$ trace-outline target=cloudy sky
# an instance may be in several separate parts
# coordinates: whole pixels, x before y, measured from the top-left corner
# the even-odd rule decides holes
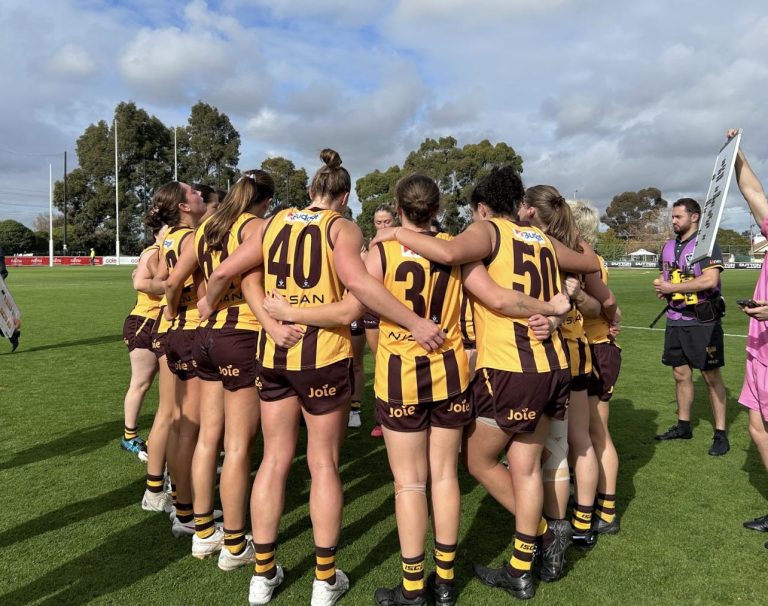
[[[567,195],[588,198],[604,209],[615,194],[648,186],[658,186],[669,200],[688,194],[703,200],[716,155],[729,126],[744,128],[743,145],[759,174],[768,180],[768,116],[762,107],[768,97],[768,11],[760,0],[743,0],[728,7],[712,0],[647,1],[630,3],[592,0],[268,0],[60,0],[43,3],[26,0],[2,0],[0,60],[5,85],[0,102],[0,219],[13,218],[31,226],[34,216],[48,208],[48,164],[53,163],[54,178],[62,177],[64,149],[73,167],[75,140],[90,123],[111,119],[116,104],[130,99],[170,126],[185,124],[191,105],[201,99],[227,113],[242,137],[240,168],[255,168],[268,155],[284,155],[313,173],[321,147],[336,148],[354,177],[399,163],[427,137],[454,136],[462,145],[486,139],[506,142],[523,156],[525,184],[550,183]],[[723,221],[725,227],[748,230],[751,219],[736,189],[732,189]]]

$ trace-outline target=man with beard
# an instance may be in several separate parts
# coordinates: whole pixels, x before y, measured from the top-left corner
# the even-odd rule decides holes
[[[691,264],[701,213],[700,205],[692,198],[681,198],[674,203],[672,211],[672,224],[676,237],[665,242],[660,261],[661,277],[653,281],[658,298],[668,301],[667,322],[662,363],[672,367],[676,386],[677,412],[678,422],[665,432],[656,436],[656,440],[692,439],[691,410],[694,397],[693,368],[699,369],[708,388],[715,429],[712,445],[708,452],[712,456],[723,456],[729,449],[726,428],[726,394],[720,370],[724,363],[723,330],[720,322],[724,309],[721,293],[720,273],[724,268],[719,246],[715,243],[711,256]]]

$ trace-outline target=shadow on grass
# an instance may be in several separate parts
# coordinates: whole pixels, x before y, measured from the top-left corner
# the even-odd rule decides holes
[[[617,485],[617,497],[616,506],[618,515],[622,515],[635,496],[634,477],[653,457],[656,448],[659,443],[655,439],[658,413],[653,410],[636,408],[633,400],[615,397],[611,399],[609,426],[612,438],[619,457],[619,469]]]
[[[0,470],[9,469],[42,461],[58,456],[86,454],[100,448],[106,444],[121,437],[123,428],[122,420],[115,420],[72,432],[49,442],[33,446],[25,450],[13,454],[10,459],[0,463]],[[140,427],[151,427],[153,416],[144,414],[139,418]]]
[[[88,603],[101,596],[106,596],[120,589],[131,585],[146,577],[157,573],[189,555],[189,542],[169,540],[168,517],[154,514],[142,521],[105,537],[104,541],[89,551],[70,560],[37,579],[15,590],[0,596],[0,602],[5,606],[19,606],[32,603],[51,605],[76,605]],[[129,489],[135,493],[136,485],[132,484],[112,494]],[[124,499],[119,506],[126,505]],[[135,537],[143,537],[140,542]]]
[[[746,457],[742,468],[748,475],[749,482],[759,494],[761,494],[764,500],[768,501],[768,475],[759,453],[756,448],[751,439],[746,453]],[[755,516],[764,515],[765,505],[763,504],[755,511]]]
[[[129,503],[138,503],[144,484],[144,480],[136,480],[130,484],[98,496],[76,502],[23,523],[0,534],[0,548],[5,548],[18,542],[30,539],[47,532],[55,531],[65,527],[97,516],[106,512],[124,508]]]
[[[41,351],[46,351],[56,349],[82,346],[97,345],[108,343],[122,342],[123,334],[116,334],[114,335],[104,335],[97,337],[86,339],[41,345],[29,348],[23,347],[23,336],[18,350],[12,354],[18,356],[25,354]],[[11,355],[10,351],[2,355]]]

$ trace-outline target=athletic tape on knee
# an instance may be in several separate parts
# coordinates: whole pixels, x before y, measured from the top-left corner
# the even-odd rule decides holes
[[[394,487],[395,499],[402,493],[407,492],[414,492],[424,494],[426,494],[426,482],[422,483],[408,484],[402,484],[394,483]]]
[[[568,442],[567,437],[568,427],[567,420],[560,420],[552,419],[550,426],[550,431],[544,446],[545,450],[542,459],[542,469],[543,481],[553,482],[558,481],[564,481],[569,479],[569,471],[567,459],[568,453]]]

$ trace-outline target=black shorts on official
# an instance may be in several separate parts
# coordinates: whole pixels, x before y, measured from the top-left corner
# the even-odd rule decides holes
[[[377,423],[391,430],[399,432],[411,432],[424,431],[430,427],[447,428],[461,428],[473,421],[474,415],[469,389],[449,399],[434,402],[411,404],[398,404],[376,398],[375,415]]]
[[[491,419],[507,434],[530,433],[534,431],[542,415],[559,420],[564,419],[568,406],[571,387],[571,378],[569,369],[560,369],[550,372],[541,373],[527,372],[512,372],[487,368],[477,369],[470,388],[476,416]]]
[[[354,379],[351,357],[320,368],[295,371],[261,367],[256,383],[262,402],[272,402],[291,397],[298,397],[302,406],[309,414],[316,415],[325,414],[350,403],[354,385]]]
[[[260,332],[256,331],[237,329],[224,329],[197,328],[193,355],[196,365],[196,376],[205,381],[220,381],[226,390],[233,391],[254,386],[259,372],[256,351]]]
[[[154,318],[149,318],[142,316],[130,315],[124,320],[123,333],[123,339],[130,352],[136,349],[145,349],[152,350],[152,329],[154,325]]]
[[[689,326],[673,325],[667,325],[665,332],[664,352],[661,362],[665,365],[675,367],[687,365],[700,370],[712,370],[724,366],[724,347],[722,326],[718,321],[707,324],[696,323]]]
[[[170,330],[166,335],[166,358],[169,369],[180,379],[185,381],[190,379],[196,377],[196,363],[194,357],[194,348],[195,334],[197,330],[179,330]]]
[[[587,390],[589,396],[597,396],[601,402],[607,402],[611,399],[619,374],[621,366],[621,349],[612,342],[591,344],[593,370],[589,378]]]
[[[374,329],[378,330],[380,321],[379,316],[371,312],[366,312],[362,318],[363,325],[365,329]]]

